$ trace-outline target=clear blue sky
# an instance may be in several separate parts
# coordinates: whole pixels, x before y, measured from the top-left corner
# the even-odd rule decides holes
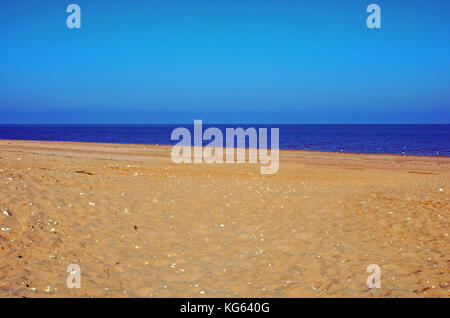
[[[28,1],[0,1],[0,123],[192,123],[195,118],[214,123],[391,123],[450,122],[450,1],[433,0],[383,1],[312,0],[308,1],[250,1],[244,0],[162,1],[103,1],[81,0],[62,1],[28,0]],[[82,11],[82,28],[78,30],[66,28],[66,6],[71,3],[79,4]],[[381,6],[382,29],[368,29],[365,22],[368,15],[366,8],[372,2]]]

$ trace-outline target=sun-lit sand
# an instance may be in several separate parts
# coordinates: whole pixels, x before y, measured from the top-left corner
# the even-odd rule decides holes
[[[334,297],[450,297],[450,268],[449,219],[450,158],[351,154],[298,151],[281,151],[280,171],[274,175],[260,175],[260,164],[173,164],[170,159],[170,146],[14,141],[0,140],[0,297]],[[381,289],[368,289],[366,269],[371,263],[381,266]],[[66,267],[78,263],[82,272],[80,289],[68,289]]]

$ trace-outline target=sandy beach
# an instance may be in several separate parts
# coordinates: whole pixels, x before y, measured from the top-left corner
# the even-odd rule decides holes
[[[450,297],[450,256],[449,219],[450,158],[292,151],[280,151],[280,168],[276,175],[260,175],[260,164],[174,164],[170,157],[171,146],[0,140],[0,297]],[[381,267],[381,289],[368,289],[366,267],[375,263]],[[81,269],[81,288],[68,289],[66,267],[77,263]]]

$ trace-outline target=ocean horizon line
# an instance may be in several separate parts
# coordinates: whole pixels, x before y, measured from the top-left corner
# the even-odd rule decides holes
[[[16,125],[27,126],[153,126],[151,125],[160,126],[189,125],[193,125],[193,120],[192,122],[158,123],[0,123],[0,126],[12,126]],[[203,122],[203,125],[218,125],[222,126],[227,125],[271,125],[269,126],[278,125],[286,126],[309,125],[356,125],[372,126],[381,125],[403,125],[401,126],[410,125],[450,125],[450,122],[446,123],[378,123],[269,123],[259,122],[251,123],[253,122],[231,123]]]

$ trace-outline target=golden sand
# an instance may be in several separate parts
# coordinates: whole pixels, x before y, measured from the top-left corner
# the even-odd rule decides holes
[[[323,297],[450,297],[450,268],[449,219],[450,158],[382,155],[369,155],[298,151],[281,151],[280,171],[274,175],[260,175],[259,164],[175,164],[170,161],[170,146],[18,141],[0,140],[0,297]],[[369,289],[366,284],[368,264],[378,264],[381,269],[381,289]],[[81,269],[81,288],[68,289],[66,267],[77,263]]]

